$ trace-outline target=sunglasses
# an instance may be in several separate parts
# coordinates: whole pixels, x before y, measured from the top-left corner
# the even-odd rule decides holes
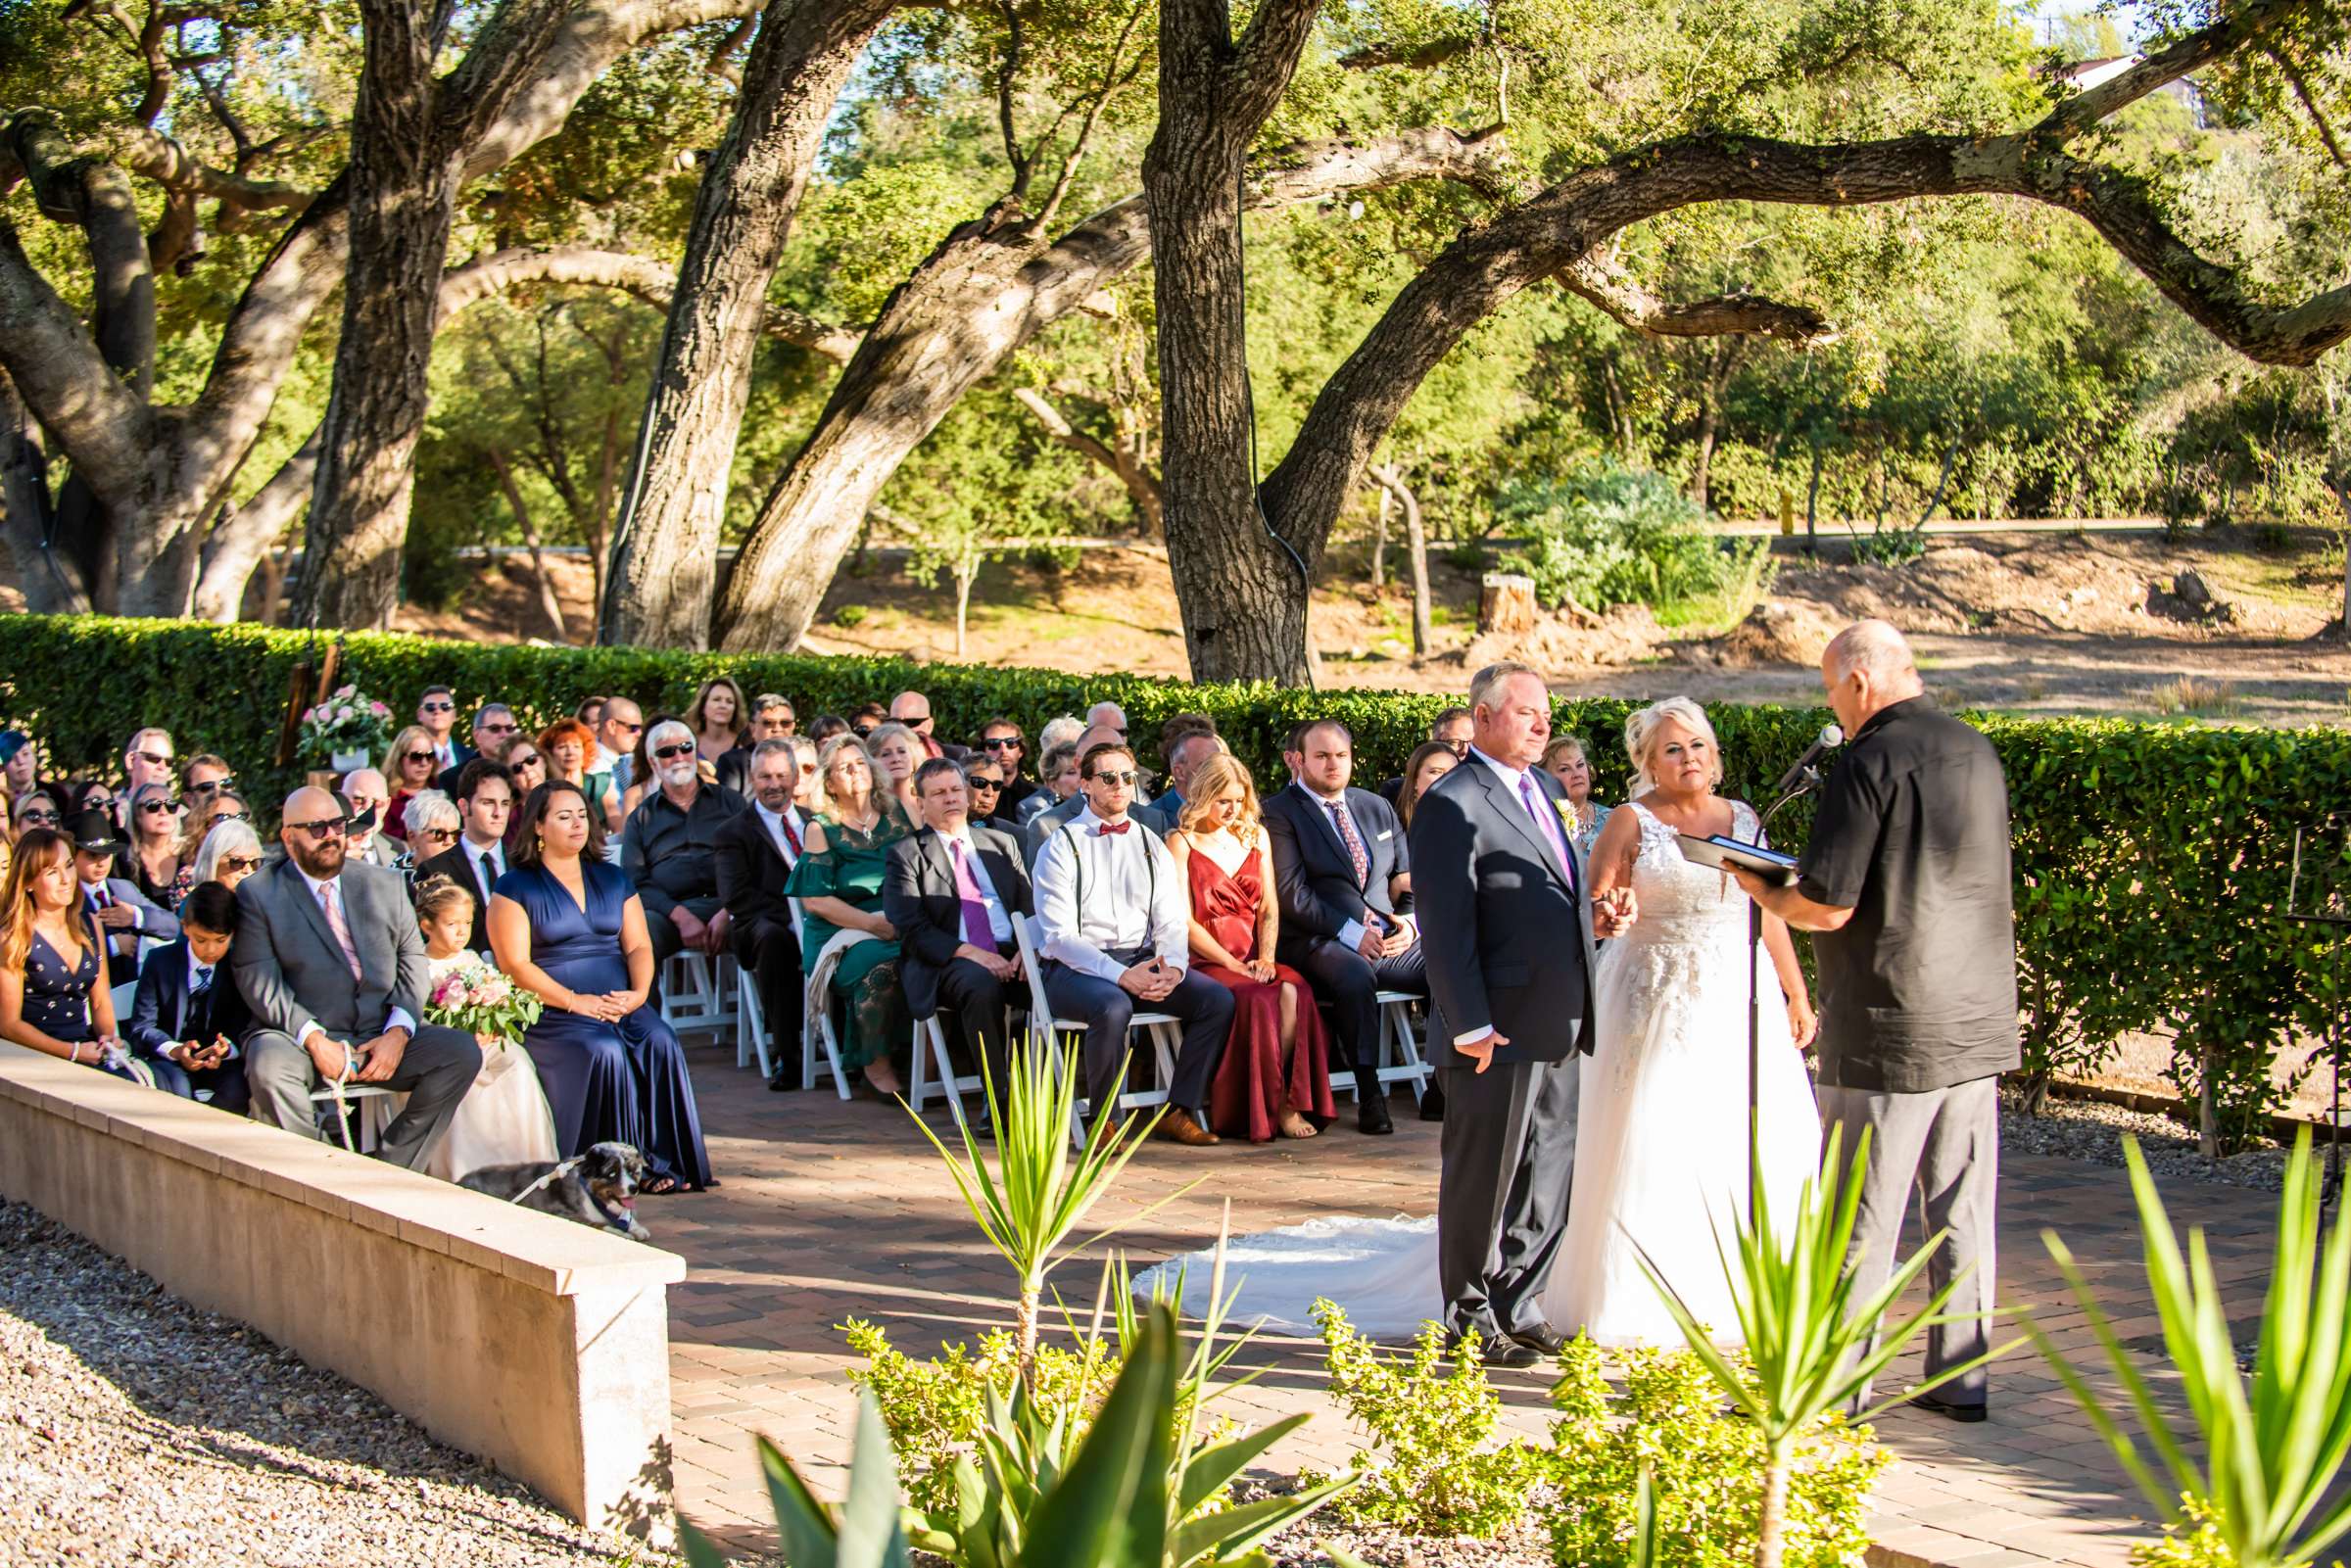
[[[56,812],[33,810],[29,810],[20,814],[17,820],[23,825],[41,825],[54,826],[61,820]]]
[[[1097,771],[1091,777],[1093,781],[1107,784],[1132,786],[1140,776],[1134,771]]]
[[[969,781],[969,787],[976,791],[1000,791],[1003,786],[1001,781],[978,778]]]
[[[1024,743],[1019,736],[1000,736],[983,739],[981,743],[982,748],[991,750],[1001,750],[1018,749]]]
[[[173,763],[174,759],[170,754],[159,754],[142,751],[135,754],[140,760],[153,767],[168,768]]]
[[[459,834],[459,830],[442,828],[440,829],[419,829],[412,836],[438,841],[455,840]]]
[[[430,750],[412,750],[403,756],[403,762],[419,761],[431,762],[437,759],[437,753]]]
[[[656,748],[652,754],[657,760],[669,760],[677,757],[693,755],[696,748],[692,743],[679,743]]]
[[[870,724],[861,726],[851,726],[851,733],[861,738],[868,737],[873,735],[878,727]]]
[[[605,722],[624,733],[629,734],[637,734],[642,732],[644,728],[643,724],[616,720],[609,720]]]
[[[225,822],[248,823],[252,820],[248,812],[222,812],[215,815],[212,821],[215,825]]]
[[[545,763],[545,758],[535,754],[511,760],[508,765],[510,769],[517,770],[530,767],[543,767]]]
[[[420,704],[419,712],[455,712],[455,705],[453,701],[443,700],[439,701],[430,701]]]
[[[163,800],[151,800],[143,803],[137,808],[141,814],[169,814],[176,809],[175,803]]]
[[[248,874],[258,870],[262,863],[260,857],[244,856],[222,856],[216,862],[217,869],[238,874]]]
[[[339,816],[306,823],[286,823],[286,828],[304,832],[314,840],[320,841],[343,835],[350,830],[351,822],[349,818]]]
[[[477,733],[487,736],[503,735],[514,733],[518,728],[515,724],[494,722],[486,724],[479,724],[475,726]]]
[[[211,794],[233,784],[236,776],[232,773],[218,779],[188,784],[182,792],[186,794]]]

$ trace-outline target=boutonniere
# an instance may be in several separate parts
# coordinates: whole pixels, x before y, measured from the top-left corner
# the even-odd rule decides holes
[[[1564,827],[1571,832],[1579,827],[1578,815],[1572,802],[1561,797],[1553,803]]]

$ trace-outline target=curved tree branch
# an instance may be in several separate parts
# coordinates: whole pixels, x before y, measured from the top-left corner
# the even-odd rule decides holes
[[[444,277],[439,306],[444,320],[494,293],[530,281],[605,287],[625,292],[657,308],[667,309],[676,277],[674,265],[644,257],[586,246],[561,246],[545,248],[515,248],[479,256],[453,269]],[[862,332],[827,322],[770,302],[762,326],[764,336],[810,351],[838,364],[845,364],[854,354]]]
[[[1776,338],[1807,348],[1824,346],[1837,340],[1841,332],[1811,308],[1773,301],[1740,290],[1721,297],[1674,304],[1660,300],[1620,267],[1592,255],[1572,261],[1554,275],[1560,284],[1622,324],[1650,336],[1690,338],[1740,335]]]

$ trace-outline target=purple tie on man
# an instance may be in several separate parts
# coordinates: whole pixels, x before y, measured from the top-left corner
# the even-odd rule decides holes
[[[961,837],[950,840],[957,892],[961,901],[963,925],[966,938],[971,944],[990,952],[996,951],[997,945],[987,912],[986,903],[969,864],[966,847]]]
[[[1519,792],[1522,803],[1537,823],[1538,832],[1551,847],[1571,889],[1575,888],[1577,880],[1573,858],[1568,852],[1557,812],[1550,808],[1535,785],[1531,773],[1521,772],[1519,782]]]

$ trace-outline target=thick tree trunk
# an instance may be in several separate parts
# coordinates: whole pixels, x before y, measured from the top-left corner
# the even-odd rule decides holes
[[[1283,520],[1260,512],[1246,345],[1240,187],[1248,150],[1286,88],[1319,10],[1314,0],[1263,0],[1242,38],[1234,40],[1226,0],[1163,0],[1160,15],[1160,117],[1142,167],[1151,215],[1164,446],[1162,482],[1169,548],[1195,681],[1264,679],[1298,688],[1310,684],[1307,618],[1312,569],[1323,541],[1313,537],[1304,552],[1276,533]]]
[[[0,521],[27,609],[35,613],[86,613],[91,607],[86,583],[75,564],[60,559],[49,546],[54,522],[45,452],[36,426],[4,370],[0,372]]]
[[[193,613],[200,618],[222,624],[240,619],[248,582],[261,562],[270,555],[312,496],[319,447],[319,429],[314,429],[305,443],[244,505],[227,511],[205,539],[195,592]]]
[[[699,649],[709,641],[718,542],[767,291],[839,93],[868,38],[894,7],[891,0],[772,0],[751,48],[733,122],[701,183],[641,432],[638,462],[617,528],[619,541],[598,633],[600,641]]]

